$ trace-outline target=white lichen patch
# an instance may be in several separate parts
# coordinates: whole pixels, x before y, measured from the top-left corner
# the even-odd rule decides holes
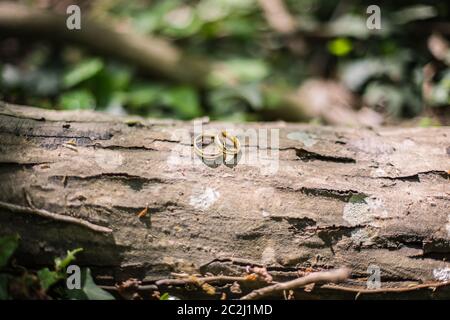
[[[351,232],[351,239],[354,244],[361,245],[369,245],[373,244],[374,241],[373,241],[376,236],[376,232],[371,230],[363,229],[358,229],[360,230],[355,230]]]
[[[382,139],[378,137],[366,137],[351,141],[348,143],[348,147],[353,150],[361,151],[368,154],[374,154],[382,156],[392,154],[395,150],[394,146],[387,143]]]
[[[287,137],[288,139],[302,142],[306,147],[310,147],[316,144],[317,142],[317,140],[315,136],[311,134],[305,132],[299,131],[295,131],[297,132],[292,132],[287,135]]]
[[[352,225],[358,225],[369,224],[373,222],[375,218],[380,217],[387,217],[388,213],[386,209],[382,200],[378,198],[374,197],[369,197],[356,201],[351,201],[347,203],[344,207],[343,214],[343,219]]]
[[[263,218],[267,218],[270,217],[270,213],[268,211],[262,210],[261,209],[261,214]]]
[[[388,175],[387,174],[385,170],[381,168],[378,168],[374,170],[372,176],[376,177],[380,177]]]
[[[215,203],[220,196],[220,193],[216,190],[212,188],[208,187],[201,189],[194,192],[190,198],[190,205],[197,209],[204,210],[211,206],[214,202]]]
[[[434,269],[433,272],[433,276],[435,280],[442,281],[450,281],[450,268],[442,268],[438,269]]]
[[[176,143],[172,144],[171,151],[166,161],[170,174],[180,168],[190,166],[193,164],[193,151],[190,145],[191,141],[191,137],[189,131],[184,129],[172,130],[170,140],[173,141],[180,141],[180,143]]]
[[[98,166],[105,170],[113,170],[122,165],[123,161],[123,157],[122,154],[118,151],[100,149],[96,149],[94,155],[94,159]]]
[[[267,265],[275,262],[275,249],[271,246],[267,246],[263,251],[261,257],[261,262],[265,265]]]

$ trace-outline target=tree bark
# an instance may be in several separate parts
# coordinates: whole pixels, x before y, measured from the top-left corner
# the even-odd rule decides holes
[[[242,153],[236,165],[213,165],[203,162],[195,156],[192,145],[194,122],[124,118],[88,111],[52,111],[1,103],[0,108],[0,235],[19,233],[22,238],[18,256],[21,263],[34,266],[50,265],[55,256],[63,255],[66,250],[83,247],[76,263],[91,267],[101,283],[110,284],[133,277],[150,284],[170,276],[171,272],[233,276],[245,276],[246,266],[265,266],[277,282],[297,278],[298,273],[342,267],[352,268],[352,278],[337,287],[330,285],[314,288],[312,292],[298,291],[296,297],[317,298],[330,297],[353,298],[358,291],[365,293],[369,266],[374,265],[381,269],[381,289],[407,288],[401,297],[450,297],[448,286],[433,291],[423,284],[420,290],[408,290],[412,285],[450,280],[450,193],[449,184],[450,128],[389,128],[370,130],[278,123],[257,123],[235,124],[203,121],[203,129],[216,132],[223,128],[250,133],[254,130],[261,136],[267,130],[278,133],[280,145],[254,143],[241,132]],[[378,296],[387,297],[400,294],[395,292],[379,290]]]

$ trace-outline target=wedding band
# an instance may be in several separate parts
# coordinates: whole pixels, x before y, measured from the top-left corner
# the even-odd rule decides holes
[[[204,151],[204,149],[199,147],[199,142],[203,147],[203,137],[207,137],[211,138],[216,142],[217,135],[206,133],[202,133],[195,137],[194,142],[194,152],[202,158],[208,160],[213,160],[220,156],[223,153],[220,148],[217,152],[212,153],[208,153]]]
[[[219,148],[223,153],[231,155],[235,155],[239,153],[241,147],[239,139],[235,136],[231,135],[227,132],[222,130],[221,135],[217,134],[215,140],[215,141]],[[227,147],[226,142],[227,139],[231,141],[233,144],[233,148],[231,148]],[[220,139],[220,135],[223,136],[224,140],[223,141]]]

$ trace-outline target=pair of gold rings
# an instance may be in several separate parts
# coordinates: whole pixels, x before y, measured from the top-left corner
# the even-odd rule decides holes
[[[194,142],[194,150],[197,155],[206,160],[213,160],[221,156],[231,155],[233,156],[237,155],[240,151],[241,146],[238,138],[232,135],[225,131],[221,131],[221,134],[202,133],[195,137]],[[206,152],[203,147],[203,142],[204,138],[208,138],[214,140],[215,144],[217,147],[216,151],[210,152]],[[229,140],[232,144],[231,148],[227,143]]]

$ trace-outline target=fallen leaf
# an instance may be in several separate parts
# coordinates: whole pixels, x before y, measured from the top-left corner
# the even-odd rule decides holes
[[[74,146],[77,146],[77,143],[75,139],[70,139],[70,140],[66,142],[66,144]]]
[[[199,277],[193,276],[195,275],[190,275],[188,278],[189,281],[194,284],[199,286],[202,285],[202,284],[198,278]]]
[[[254,267],[253,270],[253,272],[265,281],[269,283],[273,281],[273,280],[272,276],[268,273],[266,268],[264,267]]]
[[[145,208],[141,211],[138,213],[138,217],[141,218],[145,217],[147,215],[148,209],[147,207]]]
[[[258,275],[257,275],[253,273],[251,274],[246,276],[245,279],[248,281],[256,281],[258,279]]]
[[[139,286],[141,283],[139,280],[132,278],[129,279],[116,286],[118,290],[118,292],[121,296],[122,297],[127,300],[133,300],[142,298],[138,295],[138,290]]]
[[[207,283],[205,283],[201,286],[204,291],[209,295],[214,295],[216,291],[214,287],[211,285]]]
[[[234,282],[230,288],[230,292],[231,292],[235,294],[241,294],[242,292],[242,291],[239,284],[236,282]]]

